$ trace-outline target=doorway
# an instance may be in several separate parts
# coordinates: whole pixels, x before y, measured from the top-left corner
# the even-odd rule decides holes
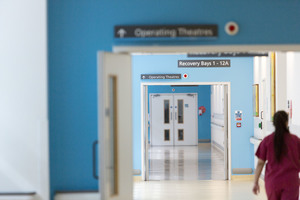
[[[250,78],[252,74],[251,70],[247,70],[250,68],[243,68],[244,66],[240,63],[236,62],[235,64],[241,69],[239,72],[239,76],[232,77],[231,75],[236,73],[227,73],[224,69],[224,72],[216,74],[213,79],[206,75],[206,71],[203,71],[203,75],[202,75],[201,79],[197,75],[193,76],[191,81],[196,81],[211,82],[220,80],[221,81],[230,81],[232,84],[228,89],[229,93],[228,98],[229,105],[228,103],[229,112],[234,113],[236,110],[230,110],[230,105],[232,102],[232,109],[237,109],[242,110],[244,114],[249,106],[245,107],[244,105],[252,105],[247,101],[250,99],[248,94],[249,92],[241,94],[242,90],[238,89],[244,86],[248,92],[249,88],[250,87],[243,85],[245,78],[251,83],[247,78],[247,76],[240,76],[243,74],[247,74]],[[248,144],[249,140],[246,141],[245,138],[249,136],[248,132],[244,131],[245,134],[237,134],[238,130],[240,130],[244,128],[248,128],[250,126],[235,127],[234,119],[230,123],[230,113],[228,119],[228,133],[229,131],[228,140],[228,156],[229,154],[228,161],[229,159],[228,167],[230,170],[228,170],[228,179],[231,180],[231,158],[230,159],[231,153],[231,142],[234,148],[236,147],[245,152],[251,151],[251,148],[248,148]],[[216,46],[214,47],[211,46],[210,48],[188,47],[168,47],[170,48],[162,47],[153,47],[153,52],[202,52],[213,51],[211,52],[220,51],[232,51],[232,46],[228,46],[225,48],[220,48]],[[234,51],[242,51],[243,49],[247,51],[252,50],[269,50],[267,51],[274,50],[288,50],[286,49],[294,50],[300,47],[298,46],[287,46],[288,48],[282,45],[283,46],[255,46],[255,48],[252,46],[237,46]],[[233,168],[238,168],[240,163],[244,163],[246,167],[252,165],[248,155],[243,157],[239,156],[239,163],[236,162],[232,164]],[[139,50],[142,48],[138,46],[135,50],[131,50],[126,47],[122,50],[128,53],[131,51],[134,52],[147,52],[147,50]],[[155,67],[157,68],[162,67],[157,63],[153,66],[147,69],[153,73]],[[147,130],[145,127],[149,124],[144,123],[141,129],[139,126],[138,129],[141,130],[142,129],[142,135],[144,134],[143,130]],[[122,63],[124,69],[126,67],[130,72],[131,68],[131,65]],[[142,168],[142,173],[145,177],[145,166],[143,163]],[[232,92],[232,99],[235,101],[230,102],[230,97],[231,95],[230,88],[231,86]],[[237,154],[233,151],[233,160],[236,160]],[[122,97],[129,97],[128,93],[122,93]],[[143,149],[145,145],[144,140],[145,136],[142,140],[142,145]],[[124,117],[124,119],[128,119],[128,111]],[[231,141],[231,130],[233,137],[233,141]],[[143,113],[140,117],[147,117]],[[239,103],[234,100],[239,98]],[[141,93],[143,90],[143,88],[139,88]],[[139,110],[142,114],[144,111],[140,111],[139,108],[135,110]],[[244,152],[239,151],[239,155]],[[232,122],[232,131],[230,126]],[[251,114],[251,111],[246,111]],[[144,157],[144,152],[141,156]],[[232,70],[226,70],[229,72]],[[197,79],[193,78],[197,76]],[[128,77],[131,78],[129,74]],[[128,78],[127,80],[132,80]],[[130,103],[127,105],[131,105]],[[140,138],[137,139],[140,140]],[[128,150],[128,144],[127,147]]]
[[[229,159],[228,152],[228,139],[230,136],[228,132],[230,118],[228,98],[230,98],[229,91],[230,83],[197,83],[193,82],[189,83],[186,82],[182,83],[141,83],[142,93],[141,101],[142,109],[142,148],[143,164],[142,177],[146,180],[228,180],[228,167]],[[215,104],[224,104],[219,106],[215,113],[220,114],[215,118],[211,118],[211,113],[205,113],[210,120],[207,125],[209,126],[210,138],[217,134],[217,139],[204,140],[198,136],[198,121],[201,120],[198,109],[202,104],[197,102],[198,96],[196,93],[183,93],[175,94],[151,93],[151,87],[169,87],[173,90],[181,86],[184,88],[187,86],[194,87],[209,87],[209,101]],[[195,105],[188,111],[196,115],[195,125],[197,134],[190,138],[191,142],[178,146],[173,142],[179,139],[178,129],[174,131],[175,125],[170,125],[171,119],[176,122],[175,114],[178,118],[178,99],[182,99],[183,95],[195,100],[189,102],[195,102]],[[158,128],[153,123],[153,118],[160,121]],[[159,113],[150,113],[154,110],[159,110]],[[156,140],[156,135],[159,135],[159,144]],[[183,102],[183,107],[190,107]],[[200,132],[204,125],[199,125]],[[212,88],[218,88],[214,93]],[[210,98],[220,98],[214,101]],[[152,105],[155,101],[159,105]],[[166,136],[169,140],[165,142]],[[170,133],[174,132],[174,137]],[[225,112],[219,112],[220,109]],[[221,138],[220,140],[220,134],[223,134]],[[187,110],[182,113],[187,113]],[[192,126],[192,123],[187,126]],[[177,111],[175,108],[177,105]]]
[[[233,100],[233,107],[244,111],[248,109],[249,105],[248,100],[251,99],[249,92],[242,95],[240,90],[237,90],[237,88],[245,88],[241,91],[248,91],[253,90],[246,83],[251,82],[251,78],[247,79],[247,77],[251,77],[252,72],[252,68],[250,69],[251,62],[247,62],[246,65],[241,65],[243,60],[239,59],[234,59],[233,67],[227,69],[223,68],[216,70],[202,70],[199,76],[199,71],[193,70],[174,69],[174,72],[177,71],[182,74],[186,71],[190,71],[189,81],[191,82],[186,82],[186,80],[181,82],[172,82],[162,81],[156,84],[150,81],[145,82],[145,80],[141,81],[141,76],[132,76],[134,83],[136,83],[132,89],[134,91],[138,91],[134,97],[131,103],[123,104],[127,106],[120,106],[120,108],[126,107],[132,103],[134,106],[134,112],[138,111],[141,115],[138,114],[134,115],[133,121],[137,122],[141,125],[141,128],[138,127],[138,138],[136,133],[134,136],[135,140],[142,140],[142,144],[141,147],[138,145],[139,150],[141,148],[143,152],[141,158],[142,156],[142,169],[141,173],[143,176],[143,180],[150,180],[147,178],[145,178],[148,165],[145,158],[148,154],[146,153],[145,148],[148,143],[147,137],[148,133],[145,133],[145,129],[147,132],[148,121],[147,110],[143,110],[149,102],[144,101],[140,101],[139,97],[147,99],[148,90],[147,85],[182,85],[180,84],[189,85],[214,85],[223,84],[228,85],[228,116],[228,122],[226,123],[228,126],[227,133],[228,131],[228,139],[225,143],[228,147],[228,151],[226,157],[228,153],[228,166],[226,172],[228,169],[228,178],[230,181],[231,169],[231,131],[230,112],[235,112],[230,109],[231,100],[230,102],[231,91],[231,87],[230,83],[232,84],[232,99],[239,97],[239,102]],[[173,56],[177,61],[179,57],[180,58],[185,59],[187,55],[178,55],[174,56],[170,55],[167,62],[163,62],[152,64],[151,67],[147,67],[147,73],[152,73],[157,70],[162,69],[162,66],[174,66],[174,61]],[[136,64],[138,63],[146,66],[147,61],[144,57],[149,56],[147,55],[138,59],[130,57],[130,55],[126,54],[129,60]],[[121,89],[117,90],[119,99],[128,98],[129,102],[130,100],[131,94],[123,92],[125,91]],[[127,75],[128,77],[127,79],[123,78],[123,74],[120,74],[117,83],[124,83],[125,81],[131,83],[131,75]],[[238,129],[233,126],[233,134],[235,138],[234,144],[236,144],[242,136],[237,134]],[[129,152],[128,143],[124,144],[124,142],[122,142],[118,151],[123,153],[123,149]],[[121,62],[123,69],[127,68],[130,73],[132,71],[131,64],[125,64]],[[123,115],[117,119],[129,119],[130,117],[129,112],[125,113],[122,112]],[[104,108],[102,114],[103,116],[107,115],[107,111],[111,111]],[[232,73],[232,71],[237,72],[244,76],[234,76],[235,73]],[[140,69],[134,68],[136,74],[140,74]],[[141,163],[139,157],[136,157],[135,162]],[[102,141],[102,146],[107,144],[103,139]],[[113,66],[109,63],[105,63],[105,66]],[[216,71],[212,77],[210,71]],[[246,149],[241,146],[241,150],[249,151]],[[111,62],[115,61],[120,59],[114,58]],[[135,146],[134,153],[138,152]],[[246,161],[244,162],[248,165],[250,161]],[[130,139],[131,134],[129,134],[127,139]],[[131,129],[125,132],[131,133]],[[126,168],[128,174],[130,168]],[[110,169],[110,166],[107,166],[107,169]],[[123,166],[119,169],[125,169]],[[116,66],[121,64],[115,63]],[[140,119],[143,123],[139,123]],[[247,135],[243,135],[244,139]],[[106,59],[102,59],[103,61],[108,60]],[[220,82],[213,82],[215,81],[222,81]],[[123,132],[125,130],[119,129]],[[162,72],[166,74],[166,71]],[[240,91],[237,93],[234,91]],[[246,125],[245,128],[249,128]],[[104,170],[102,174],[105,174]],[[225,82],[229,80],[230,82]],[[200,80],[201,82],[197,82]],[[142,105],[140,106],[140,102]]]

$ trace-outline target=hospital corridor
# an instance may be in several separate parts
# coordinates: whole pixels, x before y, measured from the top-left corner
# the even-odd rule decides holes
[[[0,200],[249,200],[266,200],[273,194],[271,189],[291,186],[292,182],[277,182],[274,187],[269,187],[271,162],[265,141],[274,136],[274,159],[285,164],[292,162],[282,155],[292,152],[295,158],[297,151],[286,151],[286,132],[300,137],[300,20],[300,1],[238,1],[230,0],[225,2],[197,0],[175,1],[124,1],[85,0],[81,1],[55,0],[0,0]],[[293,172],[296,179],[298,164],[286,174],[280,165],[276,171],[284,176]],[[276,117],[277,111],[284,111],[280,118]],[[299,194],[295,185],[294,194]],[[255,194],[259,185],[260,193]]]

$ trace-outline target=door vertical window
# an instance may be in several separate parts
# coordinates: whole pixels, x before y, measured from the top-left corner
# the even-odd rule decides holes
[[[109,176],[111,181],[110,182],[110,195],[113,196],[118,194],[118,156],[117,151],[118,153],[118,148],[117,141],[118,143],[117,123],[117,79],[114,75],[109,78],[109,101],[111,106],[109,115],[110,117],[110,125],[109,123],[110,129],[110,145],[110,154],[111,152],[110,160],[110,164],[111,170]]]
[[[184,141],[184,129],[178,129],[178,140],[180,141]]]
[[[178,124],[183,124],[184,122],[184,110],[183,105],[184,103],[183,99],[179,99],[178,102]]]
[[[170,107],[169,109],[170,101],[168,100],[164,100],[164,122],[165,124],[169,124],[170,122]]]
[[[170,141],[170,129],[166,129],[165,131],[164,129],[164,140],[166,141]]]

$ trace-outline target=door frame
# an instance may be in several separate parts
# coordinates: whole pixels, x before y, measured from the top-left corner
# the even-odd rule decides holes
[[[226,45],[155,45],[157,46],[149,45],[143,45],[139,46],[135,45],[129,45],[123,45],[122,46],[118,45],[112,46],[112,52],[117,53],[127,53],[135,55],[144,54],[156,54],[154,53],[160,54],[164,53],[165,54],[174,54],[174,53],[178,54],[182,53],[183,54],[191,53],[196,52],[194,53],[211,52],[242,52],[247,51],[245,52],[258,51],[268,51],[266,52],[275,51],[300,51],[300,44],[248,44],[234,45],[230,44]],[[230,108],[228,108],[229,112],[228,113],[228,141],[228,162],[228,176],[228,180],[231,180],[231,163],[231,129],[230,122],[231,124],[230,112]],[[142,151],[142,180],[146,180],[145,173],[144,152]],[[230,105],[230,82],[228,88],[228,105]],[[145,142],[146,142],[142,136],[142,150],[143,150]],[[143,88],[141,85],[141,93],[143,96]],[[145,119],[148,120],[148,116],[146,116]],[[142,109],[141,113],[143,114],[143,109]],[[143,135],[143,132],[140,133]],[[143,119],[143,115],[141,117]],[[142,128],[143,131],[143,125]]]
[[[224,160],[225,168],[227,165],[227,170],[225,170],[225,175],[228,174],[228,180],[231,180],[231,124],[231,82],[144,82],[140,84],[141,94],[141,144],[142,160],[141,158],[142,166],[142,180],[145,181],[149,180],[148,157],[148,120],[148,103],[144,102],[148,102],[148,86],[152,86],[154,85],[158,86],[165,85],[179,85],[177,86],[184,85],[222,85],[227,86],[228,90],[227,103],[228,101],[227,108],[228,109],[227,116],[227,129],[228,127],[227,136],[227,161]],[[226,154],[226,151],[223,152]]]
[[[196,98],[194,99],[196,107],[194,108],[197,108],[198,98],[198,94],[194,92],[189,92],[191,93],[149,93],[149,100],[150,100],[149,105],[150,105],[149,110],[151,110],[152,105],[152,101],[150,99],[150,95],[155,95],[157,94],[163,96],[186,96],[188,94],[192,94],[196,96]],[[151,141],[150,139],[151,143],[153,140],[152,138],[153,136],[151,132],[152,121],[152,116],[150,114],[150,135]],[[172,131],[173,137],[172,136],[173,142],[173,146],[177,146],[175,144],[175,133],[174,135],[175,127],[173,123],[173,133]],[[195,133],[194,137],[196,137],[198,138],[198,123],[196,123],[195,126]],[[197,122],[197,114],[196,112],[195,118],[195,122]],[[197,145],[198,143],[198,139],[197,140]]]
[[[112,49],[114,53],[134,53],[138,54],[145,53],[185,53],[183,54],[197,52],[195,53],[208,52],[240,52],[263,51],[300,51],[300,44],[249,44],[233,45],[227,44],[229,45],[171,45],[163,45],[155,46],[151,45],[147,46],[138,46],[134,45],[120,46],[113,46]]]

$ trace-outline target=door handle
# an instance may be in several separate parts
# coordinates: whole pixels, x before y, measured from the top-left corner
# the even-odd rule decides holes
[[[175,120],[177,120],[177,112],[175,112]]]
[[[95,142],[94,140],[93,147],[93,177],[98,180],[99,178],[99,176],[97,174],[97,160],[96,155],[97,155],[96,151],[97,151],[98,140],[96,140]]]
[[[261,119],[263,119],[263,111],[261,111]]]

